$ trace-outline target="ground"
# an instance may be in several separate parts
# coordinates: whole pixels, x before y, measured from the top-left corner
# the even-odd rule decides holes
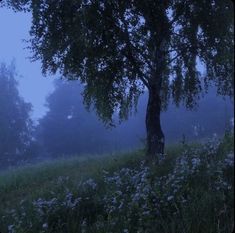
[[[144,162],[144,151],[142,150],[136,152],[111,156],[83,157],[44,163],[38,165],[6,171],[0,174],[0,231],[12,233],[39,232],[72,233],[78,232],[96,233],[143,233],[197,233],[232,232],[233,225],[234,181],[234,153],[233,136],[226,134],[222,140],[215,140],[202,144],[178,145],[167,149],[167,153],[158,165],[146,166]]]

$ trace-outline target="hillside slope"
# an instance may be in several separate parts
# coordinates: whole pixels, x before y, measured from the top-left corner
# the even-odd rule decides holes
[[[12,233],[35,233],[39,232],[72,233],[78,232],[91,233],[181,233],[197,233],[232,232],[233,225],[234,183],[234,153],[233,136],[226,135],[222,141],[212,141],[202,145],[185,145],[168,149],[167,155],[163,157],[159,165],[154,165],[150,167],[145,166],[143,162],[143,151],[115,156],[108,156],[92,158],[76,158],[65,161],[60,161],[28,167],[0,174],[0,231]]]

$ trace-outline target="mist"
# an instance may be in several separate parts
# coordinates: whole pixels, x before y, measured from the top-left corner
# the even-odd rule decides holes
[[[0,8],[0,25],[1,29],[0,48],[0,61],[4,63],[9,64],[13,61],[15,62],[17,75],[15,77],[19,83],[18,88],[22,97],[28,102],[33,103],[33,110],[31,113],[32,119],[36,121],[39,118],[44,114],[46,110],[45,103],[45,99],[49,92],[53,90],[53,82],[54,76],[48,75],[46,77],[42,75],[41,69],[41,65],[39,61],[31,62],[30,58],[32,55],[30,51],[27,47],[29,46],[29,42],[27,42],[30,38],[29,33],[31,21],[31,14],[27,13],[16,13],[9,9],[4,8]]]
[[[118,118],[114,120],[114,126],[110,127],[106,125],[101,121],[92,107],[88,110],[84,105],[82,94],[83,90],[82,85],[77,81],[63,81],[59,75],[51,76],[43,76],[41,72],[40,62],[30,62],[30,50],[26,48],[29,37],[29,33],[31,14],[16,13],[2,8],[0,11],[0,25],[2,29],[2,33],[0,46],[0,60],[9,70],[13,69],[12,77],[16,82],[15,88],[18,93],[18,98],[30,106],[27,115],[31,125],[27,132],[30,139],[25,149],[20,152],[17,148],[22,146],[16,144],[14,150],[7,151],[3,152],[4,143],[0,144],[2,151],[1,161],[0,165],[1,169],[13,166],[17,166],[49,159],[72,157],[70,156],[94,155],[123,152],[144,148],[146,143],[146,138],[145,119],[148,93],[144,93],[140,96],[136,111],[126,120],[119,122]],[[231,99],[222,97],[216,95],[216,88],[211,87],[198,102],[194,109],[188,111],[184,106],[176,107],[171,101],[166,111],[162,112],[162,127],[165,134],[166,144],[176,144],[181,142],[200,141],[204,141],[211,137],[219,137],[223,136],[224,132],[233,128],[233,104]],[[12,143],[8,141],[9,147],[14,147]],[[2,111],[7,111],[1,105]],[[13,63],[13,68],[8,65]],[[17,23],[17,28],[13,27]],[[15,30],[10,30],[10,28],[15,28]],[[10,105],[5,102],[5,106]],[[9,117],[6,113],[4,117]],[[4,93],[3,89],[0,94]],[[6,20],[9,24],[5,24]]]
[[[5,169],[11,167],[31,164],[48,160],[78,156],[112,154],[137,150],[145,148],[146,142],[146,138],[145,119],[148,94],[144,92],[140,97],[136,110],[128,119],[120,122],[118,118],[118,111],[113,120],[113,125],[105,124],[98,116],[93,107],[87,108],[83,100],[83,86],[77,81],[66,81],[62,79],[55,79],[53,89],[47,96],[44,103],[45,109],[41,117],[36,120],[32,118],[34,109],[37,107],[23,98],[23,91],[19,88],[15,77],[15,63],[10,65],[2,64],[1,73],[2,88],[1,93],[2,112],[1,119],[2,124],[1,133],[1,169]],[[232,132],[233,126],[233,104],[231,99],[217,96],[215,88],[211,88],[192,110],[187,110],[184,106],[176,107],[174,103],[170,103],[166,111],[162,113],[162,125],[166,139],[166,145],[171,145],[179,143],[204,142],[212,138],[221,138],[226,131]],[[16,93],[14,98],[6,97],[6,93],[11,90],[5,88],[12,84],[12,92]],[[20,142],[14,135],[21,138],[23,133],[27,137]],[[9,106],[15,111],[14,115],[10,115]],[[12,120],[17,127],[10,128]],[[9,125],[9,130],[3,128],[3,125]],[[20,110],[16,104],[20,100]],[[24,117],[24,121],[16,119]],[[21,113],[24,107],[26,113]],[[2,140],[7,136],[9,140]],[[6,83],[4,87],[4,79]],[[42,88],[44,84],[40,84]]]
[[[154,0],[142,1],[86,1],[52,1],[0,0],[0,227],[0,233],[38,233],[106,233],[163,233],[234,232],[234,53],[234,4],[230,1],[158,1]]]

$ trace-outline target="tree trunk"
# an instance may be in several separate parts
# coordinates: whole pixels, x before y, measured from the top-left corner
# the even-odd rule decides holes
[[[149,97],[147,106],[146,119],[147,143],[147,152],[146,156],[147,158],[147,162],[158,162],[160,156],[164,154],[165,138],[161,126],[160,117],[161,109],[162,105],[160,92],[162,91],[162,79],[166,76],[167,66],[167,55],[166,51],[168,51],[169,43],[168,44],[170,32],[169,27],[169,20],[167,14],[167,7],[168,1],[163,1],[159,4],[159,8],[157,20],[157,24],[154,24],[155,18],[149,21],[149,23],[152,27],[152,46],[150,52],[152,55],[152,65],[153,63],[151,74],[149,78],[148,83]]]
[[[149,97],[147,106],[146,119],[147,142],[147,150],[146,154],[147,158],[147,162],[159,161],[158,160],[160,155],[164,154],[165,138],[163,132],[161,128],[160,116],[161,110],[161,101],[159,89],[155,86],[156,87],[150,87],[149,90]]]

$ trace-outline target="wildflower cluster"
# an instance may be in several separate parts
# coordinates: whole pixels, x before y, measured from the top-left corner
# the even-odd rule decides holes
[[[134,168],[123,168],[115,172],[103,171],[103,178],[100,182],[90,179],[79,183],[76,190],[71,191],[68,186],[64,186],[64,190],[59,196],[54,193],[51,199],[40,198],[32,202],[29,208],[22,202],[20,208],[9,213],[12,222],[8,225],[8,233],[29,232],[88,232],[119,232],[128,233],[135,232],[139,233],[168,232],[187,232],[192,232],[192,229],[200,229],[200,232],[229,232],[233,215],[233,189],[234,155],[232,151],[223,156],[219,155],[221,143],[214,141],[200,147],[190,148],[174,159],[173,165],[170,169],[166,167],[169,161],[162,159],[161,164],[153,167],[148,167],[142,162]],[[57,181],[58,186],[64,184],[70,178],[60,177]],[[159,166],[166,166],[165,174],[158,175]],[[204,219],[211,223],[209,231]]]

